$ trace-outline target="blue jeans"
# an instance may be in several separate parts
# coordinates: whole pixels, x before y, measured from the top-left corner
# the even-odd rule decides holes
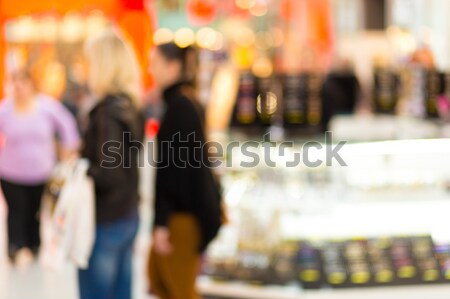
[[[80,299],[130,299],[132,296],[132,249],[134,240],[137,233],[139,222],[137,212],[132,216],[107,224],[97,224],[96,231],[96,238],[88,269],[78,271]]]

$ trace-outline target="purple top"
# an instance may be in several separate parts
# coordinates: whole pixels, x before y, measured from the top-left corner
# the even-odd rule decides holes
[[[58,136],[64,148],[71,149],[76,149],[80,142],[79,136],[75,120],[70,113],[62,104],[48,96],[40,94],[36,96],[36,109],[28,114],[19,114],[15,112],[14,101],[11,99],[6,99],[0,102],[0,178],[16,183],[23,184],[39,184],[45,182],[49,177],[56,162],[55,136]]]

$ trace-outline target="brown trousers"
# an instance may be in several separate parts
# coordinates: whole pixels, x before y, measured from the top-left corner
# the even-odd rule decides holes
[[[200,231],[196,220],[191,214],[177,213],[169,219],[168,227],[170,232],[170,242],[173,247],[173,251],[170,255],[162,256],[156,253],[153,246],[151,250],[148,265],[148,275],[150,282],[152,293],[162,299],[198,299],[200,298],[196,290],[196,279],[199,269],[201,258],[198,249],[200,238]]]

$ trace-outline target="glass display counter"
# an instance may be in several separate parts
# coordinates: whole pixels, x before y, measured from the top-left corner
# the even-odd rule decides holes
[[[276,167],[261,164],[247,169],[240,164],[248,159],[238,150],[227,156],[231,166],[223,169],[224,198],[231,222],[222,229],[218,239],[211,246],[205,261],[204,276],[199,282],[204,294],[216,298],[336,298],[389,298],[423,296],[418,298],[450,298],[450,288],[444,284],[450,282],[450,193],[450,139],[427,139],[345,144],[339,153],[346,166],[335,162],[331,165],[286,167],[286,162],[296,153],[304,154],[306,149],[299,144],[285,150],[287,154],[275,157]],[[310,158],[326,160],[327,150],[325,146],[310,152]],[[262,145],[253,151],[262,158],[265,153]],[[270,150],[275,154],[280,149],[279,143]]]

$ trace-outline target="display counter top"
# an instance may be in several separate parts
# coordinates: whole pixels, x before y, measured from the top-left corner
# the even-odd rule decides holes
[[[289,287],[273,286],[254,286],[242,283],[228,282],[216,282],[203,276],[199,281],[199,288],[202,295],[214,298],[226,298],[232,299],[236,298],[261,299],[398,299],[402,298],[415,299],[446,299],[450,298],[450,284],[440,285],[420,285],[414,286],[363,288],[345,289],[312,290],[304,291],[299,288],[290,286]]]
[[[333,137],[339,140],[363,141],[384,140],[413,139],[444,137],[449,135],[438,120],[433,120],[391,115],[349,115],[347,116],[335,116],[331,122],[329,128],[333,133]]]
[[[217,279],[222,278],[222,282],[200,279],[200,288],[207,299],[247,298],[252,299],[282,299],[286,298],[311,299],[400,299],[450,299],[450,283],[429,285],[430,280],[436,283],[450,280],[450,236],[448,232],[450,203],[450,139],[427,139],[423,140],[403,140],[345,144],[340,154],[346,165],[332,164],[328,167],[283,167],[284,159],[291,161],[289,157],[280,157],[276,168],[263,165],[253,168],[230,168],[223,177],[224,195],[230,221],[210,248],[206,260],[205,273]],[[326,147],[312,152],[312,157],[326,161]],[[284,287],[266,285],[291,282],[292,286]],[[240,162],[242,156],[234,155],[229,158]],[[264,157],[263,147],[256,150],[260,157]],[[291,152],[303,152],[296,147]],[[327,289],[316,290],[319,286]]]

